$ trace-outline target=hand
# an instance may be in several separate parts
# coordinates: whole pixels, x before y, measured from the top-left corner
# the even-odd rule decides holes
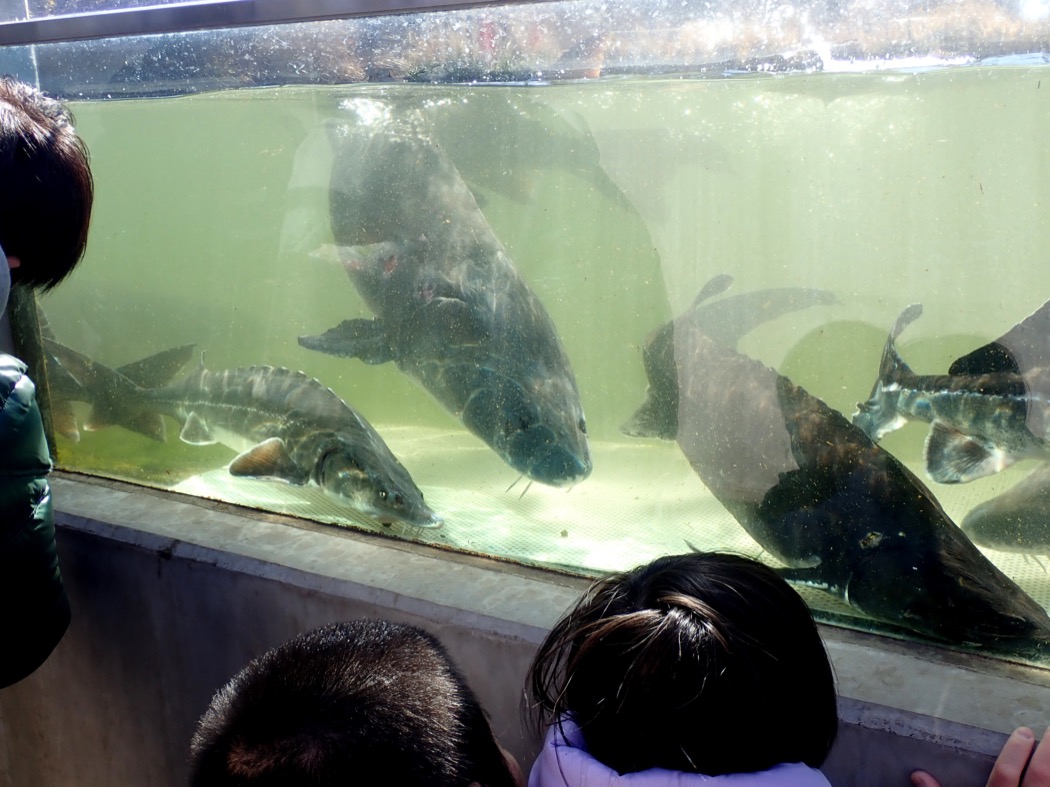
[[[985,787],[1050,787],[1050,729],[1037,747],[1033,730],[1026,727],[1021,727],[1014,731],[1006,742],[994,766]],[[940,787],[939,782],[928,773],[920,770],[912,773],[911,780],[914,787]],[[1021,781],[1022,773],[1025,778]]]

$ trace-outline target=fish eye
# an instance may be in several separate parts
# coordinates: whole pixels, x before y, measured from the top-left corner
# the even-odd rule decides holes
[[[388,496],[388,494],[386,490],[380,490],[378,495],[381,500],[386,500]]]
[[[587,434],[587,429],[585,419],[581,418],[578,422],[577,426],[578,426],[579,431],[585,435]]]

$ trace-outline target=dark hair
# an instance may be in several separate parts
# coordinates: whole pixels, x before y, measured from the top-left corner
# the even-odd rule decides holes
[[[493,787],[513,787],[514,780],[479,702],[436,638],[416,627],[379,620],[361,620],[328,625],[295,637],[252,661],[217,692],[198,725],[191,744],[192,786],[313,787],[361,784],[465,786],[474,781]]]
[[[0,78],[0,170],[3,186],[0,190],[0,245],[7,255],[19,257],[22,264],[11,271],[12,282],[44,290],[54,287],[72,271],[83,255],[86,244],[93,200],[93,184],[87,148],[74,130],[72,114],[59,102],[46,96],[34,87],[5,76]]]
[[[748,558],[729,554],[700,552],[659,558],[639,568],[598,581],[555,626],[541,646],[529,670],[526,686],[539,721],[558,724],[568,713],[579,726],[590,755],[621,774],[655,768],[712,775],[761,771],[782,763],[802,762],[817,768],[825,759],[838,729],[833,670],[806,602],[771,568]]]

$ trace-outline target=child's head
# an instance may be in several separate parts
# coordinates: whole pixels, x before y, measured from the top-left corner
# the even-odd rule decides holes
[[[0,77],[0,177],[4,185],[0,192],[0,244],[13,264],[12,282],[46,290],[56,285],[74,269],[85,249],[93,200],[93,184],[87,149],[74,130],[73,118],[60,102],[45,96],[37,89],[9,77]]]
[[[514,787],[515,779],[479,702],[437,639],[416,627],[377,620],[360,620],[326,626],[295,637],[251,662],[217,693],[200,721],[191,745],[192,785],[258,787],[372,784],[465,787],[473,783],[495,787]]]
[[[557,624],[541,646],[528,675],[528,690],[544,721],[551,724],[569,713],[580,728],[590,755],[621,774],[658,768],[711,775],[760,771],[781,763],[803,762],[816,768],[824,761],[838,728],[833,672],[811,613],[801,598],[773,569],[748,558],[718,553],[695,553],[666,557],[596,583]]]

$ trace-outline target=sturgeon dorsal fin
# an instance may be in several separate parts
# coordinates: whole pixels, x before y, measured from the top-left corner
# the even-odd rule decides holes
[[[734,277],[728,274],[721,274],[714,277],[704,284],[694,301],[691,308],[695,309],[701,303],[726,291],[734,281]]]
[[[117,371],[142,388],[157,388],[167,385],[189,360],[192,355],[195,344],[189,344],[162,351],[142,359],[118,367]]]
[[[195,412],[190,412],[185,421],[182,429],[180,433],[180,439],[187,444],[201,446],[214,444],[218,442],[207,423]]]
[[[298,485],[304,484],[309,480],[307,475],[293,460],[288,454],[284,441],[276,436],[258,444],[237,456],[230,465],[229,470],[230,474],[235,476],[276,478]]]
[[[935,481],[941,483],[963,483],[994,474],[1014,463],[1015,459],[1010,454],[999,447],[952,428],[939,421],[934,421],[927,437],[924,450],[928,475]]]
[[[831,305],[838,302],[836,296],[829,291],[812,288],[787,287],[767,288],[730,296],[714,301],[700,302],[713,292],[721,288],[729,277],[719,277],[708,284],[694,303],[689,314],[692,325],[719,346],[735,348],[740,339],[762,324],[789,313],[803,310],[818,305]]]

